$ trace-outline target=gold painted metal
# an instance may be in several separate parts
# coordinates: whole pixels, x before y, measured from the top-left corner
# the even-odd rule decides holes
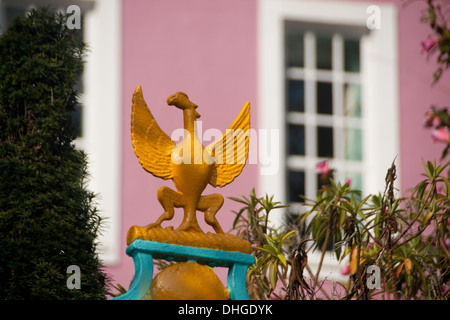
[[[183,110],[184,126],[184,134],[183,141],[176,145],[166,133],[160,128],[144,100],[141,87],[137,86],[132,99],[131,136],[135,154],[144,169],[155,176],[165,180],[172,179],[177,191],[165,186],[158,189],[157,198],[165,211],[155,222],[144,227],[134,226],[129,229],[126,242],[130,244],[136,238],[181,244],[188,243],[193,246],[221,249],[225,247],[227,251],[240,251],[246,253],[250,251],[250,243],[229,234],[225,234],[216,218],[217,211],[222,207],[224,199],[220,194],[201,195],[208,184],[214,187],[222,187],[233,181],[241,172],[248,157],[250,120],[250,103],[246,103],[237,117],[220,139],[205,148],[198,139],[195,121],[201,116],[196,110],[198,106],[191,101],[185,93],[178,92],[168,97],[167,104]],[[174,208],[184,208],[184,217],[182,223],[175,231],[173,227],[161,228],[161,222],[172,219],[174,215]],[[213,227],[216,234],[204,233],[199,226],[196,216],[196,210],[204,213],[205,222]]]
[[[222,250],[227,251],[238,251],[244,253],[249,253],[251,250],[251,244],[247,241],[227,233],[216,234],[199,232],[183,231],[174,230],[173,227],[161,228],[163,227],[150,225],[145,227],[132,226],[129,230],[127,236],[127,244],[129,245],[135,239],[151,240],[160,242],[173,244]]]
[[[189,262],[180,263],[170,266],[161,271],[153,280],[149,289],[143,300],[229,300],[229,291],[225,288],[220,280],[214,272],[206,266],[193,262]]]

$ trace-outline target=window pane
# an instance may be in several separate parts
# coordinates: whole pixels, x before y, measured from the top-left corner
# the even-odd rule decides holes
[[[293,30],[287,29],[286,32],[285,42],[285,46],[286,62],[287,66],[302,67],[304,66],[303,45],[303,33],[297,30]]]
[[[332,65],[332,43],[331,36],[319,36],[319,34],[316,38],[316,46],[317,68],[320,69],[331,69]]]
[[[345,182],[348,180],[349,180],[351,188],[357,190],[362,190],[362,175],[361,173],[353,172],[344,172],[344,176]]]
[[[289,154],[302,155],[306,154],[305,153],[305,129],[303,125],[290,125],[292,124],[288,125],[288,150]]]
[[[321,82],[317,82],[317,113],[324,114],[332,114],[332,85],[331,83]]]
[[[361,89],[360,85],[356,84],[345,84],[344,87],[344,111],[346,116],[360,118],[361,116]]]
[[[291,111],[304,112],[304,81],[291,80],[287,80],[287,102],[288,110]]]
[[[360,68],[360,55],[359,40],[345,39],[344,42],[344,61],[345,65],[344,67],[345,71],[354,72],[359,72]]]
[[[332,158],[333,156],[333,128],[329,127],[319,127],[321,126],[317,127],[317,139],[318,143],[317,148],[317,154],[319,157],[323,157]]]
[[[82,111],[81,106],[78,106],[71,112],[70,113],[72,125],[74,128],[76,137],[81,137],[83,132],[82,123]]]
[[[288,170],[287,174],[288,188],[288,201],[291,202],[300,202],[303,200],[298,196],[301,195],[305,195],[305,173],[302,171],[294,171]]]
[[[345,154],[345,159],[347,160],[351,160],[362,161],[362,130],[360,129],[345,129],[344,132]]]

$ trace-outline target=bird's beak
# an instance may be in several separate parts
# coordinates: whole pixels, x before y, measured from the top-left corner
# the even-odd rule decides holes
[[[175,106],[183,110],[187,108],[197,108],[197,105],[190,101],[187,95],[181,92],[178,92],[169,96],[167,99],[167,104],[170,105]]]
[[[170,105],[175,105],[175,103],[174,103],[176,98],[175,93],[174,95],[170,95],[167,99],[167,104]]]

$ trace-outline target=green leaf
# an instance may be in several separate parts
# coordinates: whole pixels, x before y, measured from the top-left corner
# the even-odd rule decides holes
[[[421,184],[420,182],[416,188],[416,197],[420,199],[423,198],[427,185],[426,181],[422,181]]]
[[[425,216],[422,221],[422,226],[423,228],[426,224],[427,226],[431,220],[431,218],[432,218],[434,214],[433,211],[429,211],[431,212],[428,212]]]
[[[373,195],[371,199],[371,200],[375,207],[381,207],[382,205],[382,203],[381,196],[377,195]]]
[[[285,241],[290,237],[294,235],[297,231],[298,230],[292,230],[282,236],[280,243],[283,244],[284,244]]]
[[[275,248],[272,246],[268,245],[264,247],[254,247],[257,249],[264,252],[268,253],[270,255],[277,256],[278,252],[277,252],[276,248]]]
[[[281,253],[280,252],[277,256],[280,261],[281,261],[284,266],[288,265],[287,264],[287,262],[285,256]]]
[[[227,197],[230,199],[236,202],[242,203],[243,204],[248,205],[248,202],[245,201],[239,198],[235,197]]]
[[[270,268],[269,277],[270,277],[270,281],[272,288],[275,288],[277,283],[278,277],[277,278],[277,273],[278,265],[276,261],[275,261],[271,264]]]

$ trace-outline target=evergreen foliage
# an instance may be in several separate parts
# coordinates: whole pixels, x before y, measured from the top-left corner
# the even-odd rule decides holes
[[[86,189],[86,160],[84,154],[74,147],[75,129],[71,122],[71,112],[79,107],[78,94],[74,88],[82,70],[85,47],[76,35],[77,30],[69,30],[65,22],[67,17],[47,9],[39,9],[29,13],[27,17],[18,18],[0,38],[0,299],[105,299],[108,281],[96,252],[95,242],[102,220],[95,206],[94,195]],[[70,265],[78,265],[81,272],[81,289],[71,289],[67,288],[67,280],[72,274],[66,271]]]

